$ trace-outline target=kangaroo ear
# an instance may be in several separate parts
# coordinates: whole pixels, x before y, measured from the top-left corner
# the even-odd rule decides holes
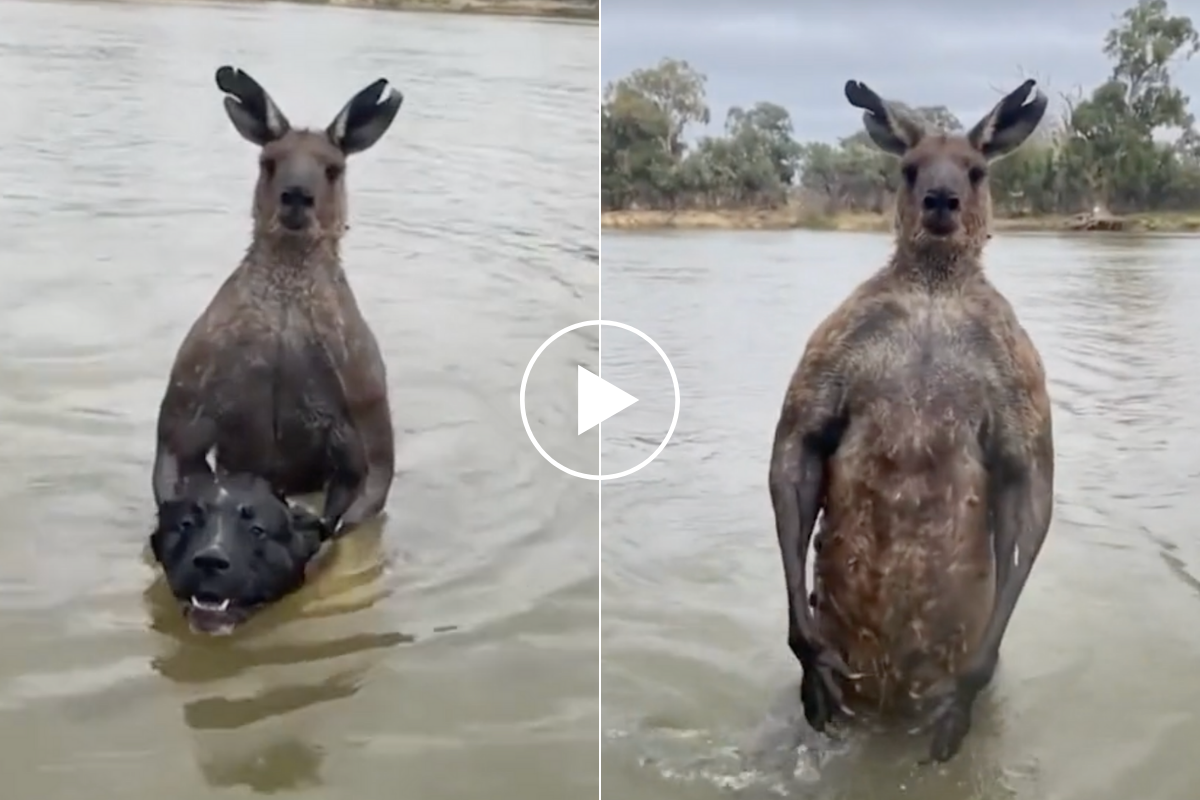
[[[387,79],[380,78],[356,94],[343,108],[325,130],[330,140],[347,155],[364,151],[374,145],[390,127],[403,102],[403,96],[397,89],[389,88]]]
[[[1015,90],[1006,96],[968,132],[968,141],[990,161],[998,159],[1014,151],[1029,138],[1040,123],[1048,107],[1048,98],[1040,90],[1027,102],[1037,83],[1032,79],[1028,79]]]
[[[273,100],[260,84],[248,74],[232,66],[222,66],[215,72],[216,84],[227,96],[224,101],[226,111],[235,128],[243,138],[261,147],[284,136],[291,128],[290,124]]]
[[[893,108],[865,84],[857,81],[850,80],[845,83],[845,96],[853,107],[864,109],[863,121],[865,129],[874,143],[884,151],[896,156],[900,156],[917,145],[925,133],[924,126]]]

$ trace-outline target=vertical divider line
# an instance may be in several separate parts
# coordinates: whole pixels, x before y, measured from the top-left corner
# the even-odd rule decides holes
[[[602,587],[603,565],[603,528],[602,507],[603,481],[602,477],[597,482],[597,541],[598,555],[597,596],[598,618],[597,622],[598,648],[597,694],[598,726],[597,778],[598,800],[603,797],[602,786],[603,710],[602,705],[603,662],[603,635],[602,631],[603,613],[603,592]],[[603,321],[603,256],[601,219],[602,215],[602,154],[601,150],[602,96],[602,71],[601,67],[603,26],[601,13],[598,33],[596,130],[597,134],[596,168],[597,258],[597,319]],[[603,477],[603,422],[597,428],[597,475]],[[603,378],[603,325],[598,327],[597,352],[597,375]]]

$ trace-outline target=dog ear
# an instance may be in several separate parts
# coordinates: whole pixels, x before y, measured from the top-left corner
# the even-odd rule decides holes
[[[290,506],[291,522],[294,533],[304,534],[316,534],[318,543],[323,543],[332,537],[332,532],[322,516],[305,507],[297,504]]]
[[[149,543],[153,556],[158,562],[163,563],[168,545],[168,540],[173,532],[173,526],[178,516],[186,510],[189,504],[187,500],[177,499],[170,499],[159,503],[156,512],[155,526],[149,537]]]
[[[164,532],[160,529],[156,528],[151,534],[149,538],[149,544],[153,557],[157,562],[162,563],[163,559],[164,540],[165,536]]]

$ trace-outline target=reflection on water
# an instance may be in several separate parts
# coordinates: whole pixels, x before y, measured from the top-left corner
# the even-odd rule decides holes
[[[199,798],[308,790],[306,796],[376,798],[406,796],[435,798],[592,796],[597,789],[597,487],[558,473],[530,447],[520,420],[516,387],[531,353],[553,331],[598,314],[596,165],[597,28],[593,25],[279,4],[0,3],[0,260],[0,502],[6,511],[0,553],[0,763],[9,796],[50,800],[85,796]],[[151,522],[150,473],[157,408],[175,348],[245,249],[257,153],[228,124],[212,75],[222,63],[237,64],[261,80],[296,125],[324,125],[355,90],[384,75],[405,94],[405,105],[384,140],[347,167],[351,224],[344,248],[347,275],[387,360],[399,463],[386,517],[338,542],[312,584],[224,640],[191,635],[145,553]],[[576,340],[543,357],[573,376],[574,364],[595,366],[595,348]],[[595,447],[569,437],[545,445],[595,463]]]
[[[356,695],[370,671],[397,645],[412,643],[416,637],[388,629],[387,615],[370,611],[389,594],[382,581],[382,525],[365,525],[341,543],[315,580],[275,608],[264,611],[231,637],[219,639],[192,634],[161,579],[153,582],[145,593],[152,629],[162,634],[160,653],[151,659],[152,670],[172,683],[181,695],[183,723],[193,732],[199,767],[211,785],[219,787],[245,786],[263,794],[321,785],[325,750],[303,735],[296,721],[299,712]]]
[[[886,257],[890,241],[881,235],[788,233],[605,236],[604,313],[645,330],[671,354],[685,391],[679,431],[660,459],[642,473],[605,487],[602,500],[604,795],[624,800],[725,797],[896,798],[1191,798],[1200,772],[1189,745],[1200,733],[1200,684],[1194,680],[1200,635],[1192,621],[1200,607],[1200,548],[1191,513],[1200,466],[1200,422],[1194,401],[1200,386],[1193,355],[1200,350],[1200,275],[1192,267],[1195,238],[1000,236],[989,246],[988,270],[1042,350],[1054,405],[1057,450],[1056,511],[1050,537],[1007,635],[997,681],[977,705],[974,728],[959,757],[944,767],[921,768],[929,737],[900,731],[819,737],[805,727],[797,693],[799,670],[786,647],[786,608],[766,481],[767,458],[784,388],[813,326]],[[604,376],[637,396],[640,376],[653,373],[649,356],[605,342]]]

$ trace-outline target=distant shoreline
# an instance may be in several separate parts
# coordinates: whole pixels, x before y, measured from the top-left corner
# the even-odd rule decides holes
[[[246,5],[279,2],[296,5],[354,8],[421,13],[454,13],[553,20],[568,22],[599,23],[599,6],[570,0],[93,0],[99,3],[177,5],[216,3],[229,3]],[[72,0],[44,0],[44,2],[72,2]]]
[[[892,215],[851,212],[830,215],[807,212],[793,205],[777,209],[738,209],[715,211],[689,210],[682,211],[640,210],[604,211],[601,215],[601,228],[608,230],[738,230],[745,231],[820,230],[851,232],[891,232],[893,221]],[[1130,232],[1200,233],[1200,212],[1182,213],[1135,214],[1114,218],[1120,230]],[[1048,215],[1014,218],[997,217],[993,223],[994,230],[1004,232],[1070,232],[1088,230],[1079,226],[1080,217]]]
[[[566,0],[284,0],[288,2],[309,5],[323,5],[411,12],[428,12],[455,13],[536,18],[599,21],[599,5],[592,5]],[[247,0],[255,3],[261,0]]]

